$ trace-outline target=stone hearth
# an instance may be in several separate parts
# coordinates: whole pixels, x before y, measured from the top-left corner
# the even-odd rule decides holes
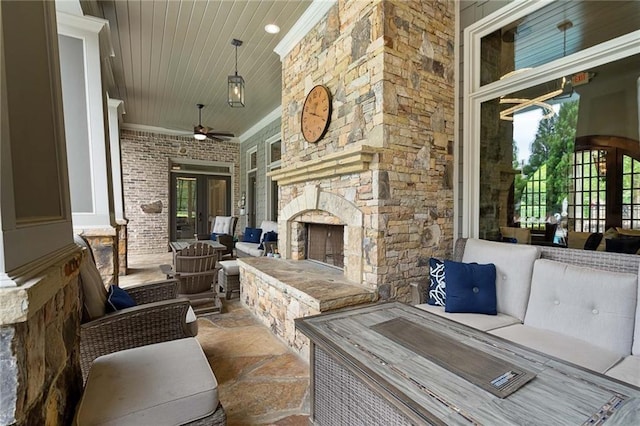
[[[258,258],[239,258],[238,262],[240,269],[241,291],[241,301],[266,325],[292,348],[306,358],[309,354],[309,341],[305,336],[297,332],[295,328],[294,319],[318,314],[332,310],[376,301],[377,297],[375,292],[356,285],[346,279],[341,270],[313,262],[303,260],[299,261],[262,257]]]

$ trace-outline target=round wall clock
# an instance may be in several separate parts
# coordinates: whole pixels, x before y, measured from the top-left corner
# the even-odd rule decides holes
[[[322,138],[326,132],[330,122],[332,110],[332,104],[330,91],[326,86],[318,85],[311,89],[305,100],[301,115],[301,128],[303,136],[307,142],[316,142]]]

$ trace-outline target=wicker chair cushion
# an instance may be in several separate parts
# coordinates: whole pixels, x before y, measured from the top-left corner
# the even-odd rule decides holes
[[[89,257],[85,257],[80,268],[80,274],[83,296],[83,321],[93,320],[104,316],[106,312],[107,292],[105,288],[101,277],[95,265]]]
[[[211,233],[220,234],[232,234],[232,230],[233,218],[232,216],[216,216],[214,222],[212,226]]]
[[[159,424],[175,425],[188,423],[211,415],[218,408],[218,384],[199,343],[195,338],[185,338],[121,351],[98,357],[91,367],[82,398],[78,406],[75,420],[77,425],[92,424],[109,424],[152,425]]]

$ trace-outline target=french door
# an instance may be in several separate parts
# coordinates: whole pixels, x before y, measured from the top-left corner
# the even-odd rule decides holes
[[[204,239],[209,236],[212,222],[216,216],[231,216],[231,176],[225,176],[185,173],[171,173],[170,194],[171,211],[170,216],[170,241],[177,241],[192,240],[199,237]]]

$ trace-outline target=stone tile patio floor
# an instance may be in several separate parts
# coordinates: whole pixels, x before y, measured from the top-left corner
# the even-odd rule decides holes
[[[219,396],[227,414],[227,425],[278,425],[287,426],[308,425],[309,401],[309,362],[302,359],[271,333],[269,329],[258,322],[237,298],[226,302],[223,297],[222,313],[203,316],[199,318],[198,338],[217,378],[219,385]],[[154,255],[129,255],[128,275],[119,277],[119,285],[124,288],[142,282],[164,279],[158,265],[163,263],[172,264],[171,252]]]

